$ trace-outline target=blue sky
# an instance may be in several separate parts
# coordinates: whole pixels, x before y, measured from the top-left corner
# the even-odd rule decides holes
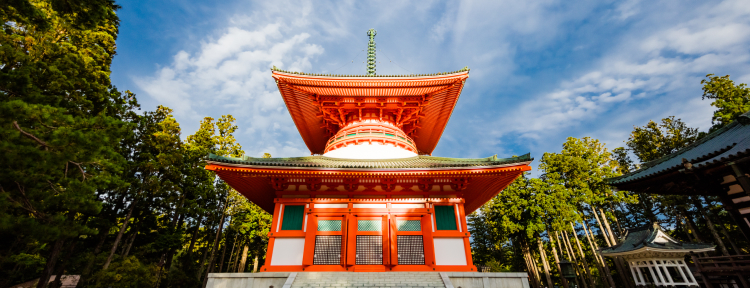
[[[559,152],[566,137],[594,137],[608,144],[610,149],[622,146],[633,126],[674,115],[691,125],[707,131],[713,109],[708,101],[702,100],[700,80],[707,74],[730,75],[735,82],[750,83],[750,5],[745,1],[559,1],[555,0],[466,2],[452,1],[338,1],[138,1],[120,2],[121,28],[111,77],[119,89],[135,91],[145,111],[162,104],[173,109],[186,137],[194,132],[203,116],[235,115],[240,129],[236,136],[248,155],[258,157],[267,151],[277,158],[310,155],[298,133],[271,78],[270,67],[315,73],[364,74],[368,28],[377,29],[378,74],[404,74],[454,71],[468,66],[472,72],[434,155],[449,157],[485,157],[497,154],[501,157],[530,153],[538,160],[544,152]]]

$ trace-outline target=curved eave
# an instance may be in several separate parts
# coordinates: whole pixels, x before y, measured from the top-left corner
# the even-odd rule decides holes
[[[243,168],[265,170],[278,170],[301,171],[338,172],[375,172],[382,173],[395,172],[413,172],[460,171],[464,172],[469,171],[481,171],[520,166],[530,167],[529,165],[532,161],[519,162],[496,165],[486,166],[454,167],[417,168],[341,168],[319,167],[278,166],[254,165],[228,163],[208,160],[207,163],[210,165],[205,168],[211,171],[214,167],[211,165],[220,166],[226,166],[236,168]]]
[[[740,116],[733,122],[711,133],[689,145],[675,152],[658,159],[644,163],[641,169],[616,177],[605,179],[607,184],[626,190],[655,179],[677,173],[684,168],[683,159],[691,163],[693,170],[708,169],[750,155],[750,111]]]
[[[306,75],[272,71],[272,76],[276,81],[278,87],[293,120],[309,150],[314,154],[322,154],[329,136],[323,125],[323,119],[318,116],[320,108],[316,106],[314,95],[342,97],[360,97],[364,98],[387,97],[403,97],[431,95],[430,103],[424,106],[419,128],[414,133],[416,145],[421,154],[431,154],[435,148],[451,116],[463,88],[465,81],[470,75],[467,71],[448,74],[425,76],[375,77],[339,77]]]
[[[603,256],[611,257],[622,256],[631,256],[643,253],[655,252],[656,253],[669,253],[682,254],[682,255],[692,252],[690,251],[697,253],[714,251],[716,247],[711,247],[696,249],[664,249],[653,247],[645,246],[638,249],[621,252],[616,252],[612,253],[604,251],[599,252]]]

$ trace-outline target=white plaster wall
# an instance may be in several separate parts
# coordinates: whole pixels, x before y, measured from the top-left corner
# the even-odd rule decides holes
[[[276,238],[273,247],[271,264],[272,266],[281,265],[302,265],[305,239],[303,238]]]
[[[417,156],[417,154],[413,152],[391,145],[384,145],[377,143],[361,143],[358,145],[351,145],[333,150],[323,154],[323,156],[335,158],[356,159],[387,159],[408,158]]]
[[[434,246],[436,265],[467,265],[466,257],[463,238],[434,238]]]

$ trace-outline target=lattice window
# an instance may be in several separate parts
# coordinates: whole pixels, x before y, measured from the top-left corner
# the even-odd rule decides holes
[[[339,265],[341,262],[341,248],[342,244],[341,239],[341,235],[316,235],[315,245],[313,265]]]
[[[340,220],[318,220],[318,231],[341,231],[342,223],[341,225],[342,221]]]
[[[381,231],[382,227],[382,221],[380,220],[358,220],[358,231]]]
[[[397,227],[398,231],[421,231],[421,225],[420,220],[398,220],[397,223]]]
[[[397,238],[398,260],[398,265],[425,265],[424,257],[423,239],[421,235],[398,235]]]
[[[357,235],[356,242],[356,265],[382,265],[383,261],[382,240],[382,236],[378,235]]]

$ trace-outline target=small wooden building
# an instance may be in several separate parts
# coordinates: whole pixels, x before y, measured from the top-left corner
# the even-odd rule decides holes
[[[600,249],[601,255],[607,257],[621,257],[627,261],[636,284],[643,287],[652,285],[659,286],[699,286],[694,276],[684,260],[686,255],[691,252],[707,252],[715,249],[713,244],[683,242],[675,239],[664,232],[658,224],[654,224],[639,228],[628,230],[622,242],[617,245]]]

